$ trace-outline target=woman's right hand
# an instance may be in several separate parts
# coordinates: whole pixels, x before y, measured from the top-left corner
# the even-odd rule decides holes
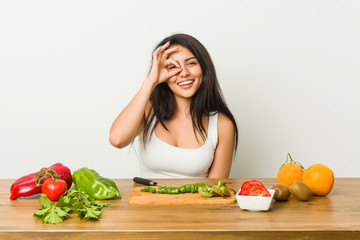
[[[154,87],[161,83],[166,81],[177,74],[182,70],[179,63],[169,57],[171,53],[175,53],[178,49],[177,46],[169,48],[170,42],[167,43],[154,50],[152,67],[149,75],[136,95],[115,120],[111,128],[110,133],[109,140],[112,145],[118,148],[122,148],[129,145],[134,140],[136,136],[140,134],[145,125],[146,119],[151,110],[151,104],[149,100]]]
[[[178,62],[173,60],[173,59],[168,58],[170,54],[177,51],[179,47],[172,47],[168,49],[170,42],[167,42],[167,43],[159,47],[154,51],[153,56],[153,60],[151,70],[148,79],[151,79],[152,83],[156,85],[165,82],[170,78],[174,76],[180,72],[182,70]]]

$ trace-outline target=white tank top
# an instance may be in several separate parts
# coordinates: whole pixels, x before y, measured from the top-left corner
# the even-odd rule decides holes
[[[215,151],[218,139],[217,125],[218,117],[217,113],[213,115],[210,113],[208,128],[208,135],[206,141],[201,147],[194,149],[186,149],[173,146],[161,140],[156,135],[154,130],[150,137],[149,135],[145,148],[141,136],[139,142],[139,163],[141,176],[145,178],[204,178],[208,177],[209,169],[213,161]],[[150,129],[155,125],[155,118],[154,120]]]

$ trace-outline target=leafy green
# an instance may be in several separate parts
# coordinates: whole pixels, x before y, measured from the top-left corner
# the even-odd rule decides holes
[[[39,200],[42,205],[42,208],[41,208],[34,213],[35,218],[36,217],[41,217],[43,223],[47,223],[56,224],[63,222],[63,220],[69,216],[67,212],[62,210],[61,208],[56,206],[53,202],[48,199],[46,194],[41,194],[41,196]]]
[[[98,219],[102,212],[102,208],[106,207],[111,205],[107,203],[102,203],[89,196],[87,193],[81,190],[72,189],[65,192],[60,198],[56,204],[47,198],[46,194],[42,194],[39,200],[42,206],[42,207],[34,213],[34,217],[41,217],[43,223],[57,224],[62,222],[70,215],[68,213],[77,212],[80,219]]]
[[[44,215],[42,218],[42,222],[45,223],[57,224],[63,222],[63,221],[69,214],[62,210],[58,207],[52,206],[50,210],[49,212],[48,210],[48,214]]]

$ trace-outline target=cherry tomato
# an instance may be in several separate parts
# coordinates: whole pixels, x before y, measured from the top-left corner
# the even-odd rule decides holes
[[[67,189],[67,185],[66,181],[63,180],[58,178],[55,178],[55,182],[52,178],[49,178],[45,180],[42,187],[42,193],[46,194],[49,200],[53,201],[57,201],[60,197]]]

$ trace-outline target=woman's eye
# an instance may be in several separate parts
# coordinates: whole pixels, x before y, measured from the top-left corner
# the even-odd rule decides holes
[[[197,62],[189,62],[189,65],[192,66],[197,64]]]
[[[169,67],[168,65],[168,70],[175,69],[177,67],[174,65],[170,65]]]

